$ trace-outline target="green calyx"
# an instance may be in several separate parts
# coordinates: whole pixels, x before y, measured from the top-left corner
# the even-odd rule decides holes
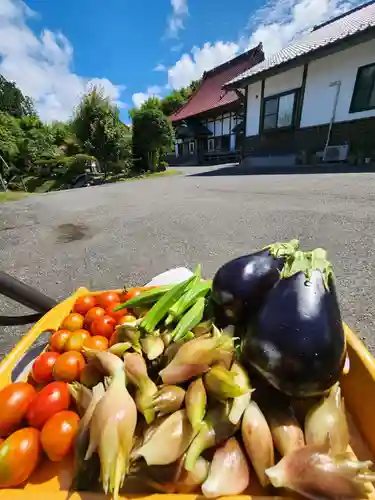
[[[325,287],[328,291],[329,287],[329,277],[333,278],[333,268],[331,263],[327,258],[327,251],[321,248],[318,248],[312,251],[305,252],[298,250],[291,256],[287,258],[284,266],[280,274],[280,278],[289,278],[298,273],[303,272],[307,280],[310,281],[312,273],[315,270],[321,271]]]
[[[271,255],[276,258],[288,257],[293,255],[299,248],[299,239],[293,239],[288,242],[282,243],[284,242],[277,242],[267,246],[262,249],[264,250],[268,249]]]

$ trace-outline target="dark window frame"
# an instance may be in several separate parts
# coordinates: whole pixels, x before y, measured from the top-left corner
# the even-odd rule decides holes
[[[360,109],[354,109],[354,106],[357,95],[360,89],[360,73],[364,70],[370,67],[374,67],[375,66],[375,62],[369,64],[358,67],[352,96],[349,111],[349,113],[357,113],[365,111],[367,111],[375,109],[375,104],[371,106],[364,107]],[[369,93],[369,99],[371,95],[371,94],[375,89],[375,73],[374,75],[372,85],[372,89]]]
[[[261,129],[261,133],[273,133],[278,131],[287,130],[293,130],[296,126],[296,116],[298,107],[298,103],[300,92],[300,88],[295,88],[290,90],[276,94],[263,98],[262,108]],[[279,112],[280,98],[287,95],[294,95],[294,99],[291,125],[280,127],[277,126],[278,114]],[[266,102],[277,99],[276,118],[276,127],[272,128],[264,128],[264,120],[266,116],[270,116],[274,114],[266,115],[265,111],[266,109]]]

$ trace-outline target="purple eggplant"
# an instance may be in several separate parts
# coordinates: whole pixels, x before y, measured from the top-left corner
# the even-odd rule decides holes
[[[237,258],[226,263],[217,271],[213,280],[212,291],[212,298],[215,305],[215,314],[219,323],[236,324],[240,323],[246,312],[246,317],[257,312],[264,301],[266,295],[278,280],[286,258],[292,256],[299,247],[299,241],[295,239],[289,242],[272,244],[254,253]]]
[[[294,256],[287,260],[279,280],[269,293],[265,302],[255,319],[249,321],[243,344],[242,354],[244,364],[250,365],[266,378],[270,384],[289,396],[301,398],[324,394],[338,381],[344,366],[346,355],[346,343],[335,286],[332,266],[326,258],[326,252],[322,248],[309,252],[297,251]]]

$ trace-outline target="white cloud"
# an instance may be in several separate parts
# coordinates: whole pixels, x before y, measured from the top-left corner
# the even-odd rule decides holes
[[[187,0],[171,0],[172,13],[168,19],[167,24],[167,31],[166,35],[170,38],[177,38],[180,30],[184,29],[184,22],[189,13]]]
[[[201,48],[195,47],[191,50],[191,54],[184,53],[177,63],[168,70],[168,83],[172,88],[177,89],[187,86],[192,81],[201,78],[204,72],[209,70],[235,57],[239,50],[239,45],[234,42],[225,42],[219,41],[213,44],[207,43]]]
[[[256,45],[262,41],[266,57],[280,50],[297,37],[302,35],[308,31],[314,26],[321,23],[330,18],[341,14],[360,2],[355,0],[271,0],[266,6],[258,10],[251,18],[251,22],[248,28],[252,34],[241,41],[241,46],[245,43],[245,49]]]
[[[309,30],[315,25],[344,12],[360,2],[356,0],[272,0],[263,7],[251,14],[251,22],[246,28],[246,35],[236,41],[205,43],[203,47],[193,47],[190,54],[185,52],[181,57],[168,71],[168,82],[171,87],[176,89],[188,85],[193,80],[200,78],[204,72],[234,57],[243,51],[255,46],[262,42],[266,56],[270,55],[278,51],[298,36]]]
[[[132,97],[133,102],[136,108],[137,108],[141,107],[144,102],[147,101],[148,98],[153,97],[157,97],[159,98],[162,91],[162,89],[158,86],[154,85],[149,87],[148,88],[146,92],[142,92],[134,93]]]
[[[35,15],[21,0],[0,0],[0,73],[10,80],[15,81],[22,91],[33,99],[41,119],[46,121],[61,120],[66,120],[71,116],[73,108],[77,105],[81,96],[93,85],[101,86],[108,97],[122,108],[126,106],[121,100],[121,93],[124,87],[115,85],[106,78],[85,78],[71,71],[70,67],[73,56],[73,48],[68,40],[62,33],[45,30],[38,37],[27,25],[27,21],[30,16]]]
[[[163,72],[167,70],[166,66],[163,64],[158,64],[154,69],[154,71],[159,72]]]

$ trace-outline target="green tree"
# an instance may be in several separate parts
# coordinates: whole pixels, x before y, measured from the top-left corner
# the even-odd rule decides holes
[[[128,159],[128,149],[124,147],[124,126],[120,120],[118,108],[110,103],[109,99],[105,98],[102,91],[99,89],[95,88],[84,96],[76,111],[75,115],[72,122],[72,129],[78,139],[84,148],[85,153],[96,158],[103,169],[106,174],[110,163]]]
[[[141,168],[145,168],[153,170],[158,166],[160,155],[168,150],[172,145],[174,138],[173,128],[168,119],[160,109],[151,108],[147,109],[141,109],[134,112],[133,119],[133,154],[135,159],[140,161]]]
[[[6,179],[9,177],[10,168],[16,167],[20,152],[20,147],[24,138],[24,135],[18,120],[12,116],[4,112],[0,112],[0,154],[2,158],[0,161],[0,171]]]
[[[54,141],[54,137],[49,126],[42,123],[38,117],[34,116],[26,116],[19,119],[19,125],[23,132],[23,139],[20,145],[20,156],[19,161],[22,161],[27,170],[35,170],[37,165],[43,164],[43,160],[48,160],[57,156],[58,152]]]
[[[0,111],[7,113],[15,117],[18,117],[34,115],[36,114],[32,101],[29,97],[23,95],[21,91],[14,83],[7,80],[0,74]]]

